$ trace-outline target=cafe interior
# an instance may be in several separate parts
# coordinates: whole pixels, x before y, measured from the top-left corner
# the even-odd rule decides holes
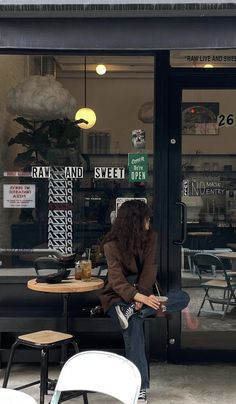
[[[0,177],[1,181],[0,196],[0,289],[1,315],[0,362],[6,363],[11,346],[19,333],[18,326],[25,332],[35,331],[35,318],[39,318],[37,327],[62,325],[65,331],[71,330],[79,339],[81,348],[104,348],[122,352],[122,341],[119,332],[111,332],[99,310],[99,290],[103,283],[84,285],[84,293],[65,292],[48,293],[47,286],[40,292],[29,283],[37,276],[46,276],[60,269],[53,261],[63,262],[66,275],[74,279],[76,268],[83,259],[91,259],[93,277],[103,282],[107,274],[107,264],[100,247],[102,238],[110,228],[121,203],[128,199],[140,198],[146,201],[153,211],[152,226],[161,233],[159,203],[162,196],[156,191],[158,178],[163,174],[157,160],[160,156],[156,146],[155,112],[159,105],[155,95],[156,77],[154,56],[82,55],[0,55],[1,120],[0,125]],[[189,306],[193,326],[188,328],[183,315],[173,321],[180,321],[181,347],[189,352],[199,349],[206,350],[226,349],[235,351],[236,303],[235,293],[236,279],[235,265],[236,251],[236,189],[235,112],[236,88],[188,88],[182,90],[181,109],[181,156],[180,163],[182,216],[177,218],[181,223],[186,219],[183,227],[184,235],[178,247],[182,255],[176,273],[180,275],[182,288],[189,293],[191,299]],[[170,65],[172,69],[185,68],[190,72],[205,68],[208,72],[222,68],[235,68],[235,51],[189,51],[170,51]],[[157,334],[156,323],[150,322],[150,358],[166,359],[166,319],[158,319],[160,327],[158,348],[154,342]],[[31,360],[24,349],[17,353],[17,360],[25,362]],[[161,276],[168,291],[168,278],[160,268]],[[162,254],[168,248],[163,245],[157,247]],[[205,66],[206,59],[216,64]],[[174,343],[169,334],[168,344]]]

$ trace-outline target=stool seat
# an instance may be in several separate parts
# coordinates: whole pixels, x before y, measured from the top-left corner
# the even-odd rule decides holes
[[[38,345],[48,345],[53,344],[73,338],[73,335],[55,331],[49,330],[41,330],[43,331],[39,331],[31,333],[18,336],[18,340],[19,340],[23,342],[27,342]]]
[[[44,404],[44,398],[45,394],[48,394],[48,390],[55,387],[55,381],[51,381],[48,377],[48,362],[49,350],[58,347],[64,350],[70,344],[73,346],[75,353],[78,353],[78,345],[74,339],[73,335],[55,331],[51,330],[41,330],[35,332],[18,336],[11,348],[10,354],[3,382],[3,388],[7,388],[7,385],[14,356],[16,349],[21,345],[33,348],[34,349],[40,349],[40,360],[41,364],[40,369],[40,380],[35,381],[31,383],[26,384],[17,388],[17,390],[23,389],[34,385],[38,383],[40,384],[40,404]],[[84,399],[84,403],[86,404],[86,393],[83,393]]]

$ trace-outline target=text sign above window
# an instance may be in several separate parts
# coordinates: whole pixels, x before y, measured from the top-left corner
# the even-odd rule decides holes
[[[236,49],[209,50],[181,50],[171,51],[170,56],[170,63],[172,67],[189,67],[191,68],[196,67],[203,68],[231,67],[231,68],[236,66]]]

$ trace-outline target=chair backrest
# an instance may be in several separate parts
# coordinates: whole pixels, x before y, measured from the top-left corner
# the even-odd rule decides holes
[[[36,400],[34,398],[23,392],[6,388],[0,388],[0,403],[3,404],[37,404]]]
[[[230,279],[226,271],[228,269],[225,265],[220,258],[213,254],[202,253],[198,253],[194,255],[193,259],[194,263],[198,270],[198,273],[201,279],[201,270],[207,269],[207,267],[212,269],[213,267],[214,269],[214,273],[216,269],[217,270],[221,271],[223,276],[224,276],[226,283],[227,281],[228,286],[230,286]],[[213,269],[212,272],[213,274]]]
[[[138,399],[141,383],[141,377],[138,368],[130,361],[124,357],[113,353],[101,351],[86,351],[77,354],[70,358],[65,364],[61,371],[51,403],[52,404],[57,404],[59,400],[61,392],[75,390],[96,392],[106,394],[115,398],[126,404],[136,404]]]
[[[224,271],[224,266],[220,258],[219,259],[216,255],[207,253],[198,253],[194,255],[193,260],[194,260],[194,264],[198,266],[198,267],[205,266],[215,266],[216,268],[221,270]]]

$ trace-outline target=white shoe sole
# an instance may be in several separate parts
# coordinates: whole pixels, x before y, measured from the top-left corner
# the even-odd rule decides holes
[[[127,329],[128,327],[128,321],[121,310],[119,305],[118,305],[116,306],[115,307],[115,308],[118,318],[120,325],[122,329]]]

